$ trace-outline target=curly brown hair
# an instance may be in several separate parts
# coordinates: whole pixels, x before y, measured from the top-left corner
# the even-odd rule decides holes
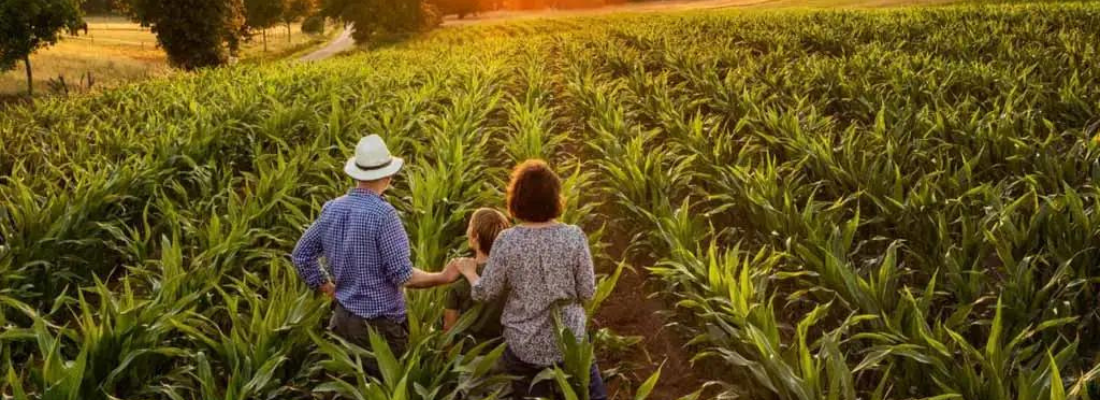
[[[477,243],[478,249],[486,255],[490,254],[492,246],[497,237],[501,232],[510,227],[510,223],[507,216],[495,209],[489,208],[480,208],[473,213],[470,224],[477,239]]]
[[[562,183],[558,175],[542,160],[532,159],[519,164],[513,170],[507,192],[507,208],[512,217],[522,221],[531,222],[546,222],[560,217],[563,211],[564,203],[561,195]]]

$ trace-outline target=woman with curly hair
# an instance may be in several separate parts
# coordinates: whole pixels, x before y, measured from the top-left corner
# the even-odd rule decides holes
[[[546,368],[561,364],[564,358],[556,339],[555,313],[559,315],[561,323],[577,338],[586,336],[586,313],[583,303],[592,299],[595,291],[594,267],[586,234],[577,226],[562,223],[557,220],[563,212],[562,181],[544,161],[530,159],[514,168],[508,189],[507,209],[518,225],[500,233],[493,246],[482,275],[477,274],[476,263],[469,260],[459,263],[459,269],[471,284],[473,300],[487,301],[504,297],[504,308],[501,319],[507,348],[503,357],[504,366],[509,373],[523,378],[513,383],[513,397],[518,398],[553,398],[553,388],[548,380],[530,385],[536,375]],[[590,398],[596,400],[607,399],[607,392],[597,367],[593,364],[591,370]]]

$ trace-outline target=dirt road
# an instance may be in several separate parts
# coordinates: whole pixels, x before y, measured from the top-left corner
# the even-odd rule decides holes
[[[351,35],[354,29],[354,26],[349,26],[339,35],[323,47],[298,59],[303,62],[308,62],[326,59],[334,55],[348,50],[354,47],[355,43]]]

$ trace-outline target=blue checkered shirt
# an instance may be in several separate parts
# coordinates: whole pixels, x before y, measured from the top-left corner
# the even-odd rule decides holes
[[[322,255],[327,259],[336,288],[336,300],[346,309],[356,315],[367,319],[379,317],[404,318],[406,309],[402,286],[412,275],[409,240],[395,208],[377,194],[369,190],[354,188],[347,195],[325,203],[319,217],[298,242],[292,257],[299,274],[311,288],[316,289],[327,281],[318,261]]]

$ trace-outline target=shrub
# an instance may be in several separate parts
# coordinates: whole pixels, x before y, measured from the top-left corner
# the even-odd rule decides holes
[[[320,15],[313,15],[306,18],[302,23],[301,29],[303,33],[312,34],[321,34],[324,32],[325,22],[325,17]]]

